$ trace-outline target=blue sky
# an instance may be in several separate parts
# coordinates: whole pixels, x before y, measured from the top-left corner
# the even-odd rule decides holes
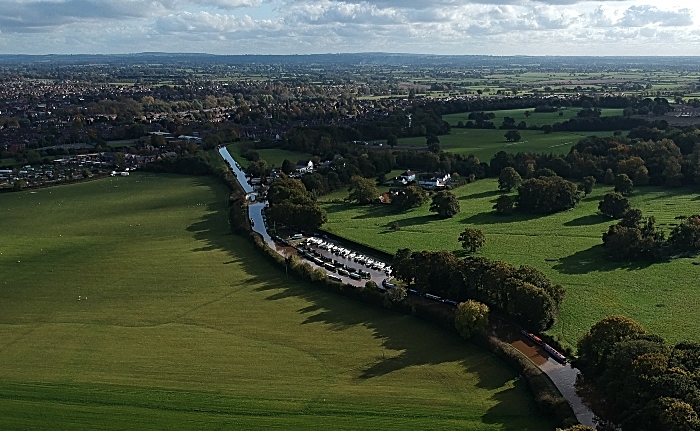
[[[520,55],[700,55],[700,1],[682,0],[658,1],[497,0],[492,2],[480,0],[102,0],[2,0],[0,7],[0,54],[133,53],[147,51],[183,52],[203,52],[217,54],[294,54],[380,51],[410,53]]]

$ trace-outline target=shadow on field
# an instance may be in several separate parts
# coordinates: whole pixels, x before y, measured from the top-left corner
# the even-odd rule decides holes
[[[522,384],[516,380],[516,389],[504,387],[517,376],[506,365],[489,353],[463,340],[454,334],[412,317],[368,305],[285,275],[284,268],[271,263],[244,238],[228,233],[226,216],[221,204],[212,204],[206,209],[211,210],[201,219],[187,228],[204,245],[192,251],[196,252],[218,250],[224,251],[231,259],[230,263],[236,263],[242,266],[245,279],[231,280],[241,288],[255,284],[255,291],[261,293],[266,301],[278,301],[290,298],[301,298],[308,304],[295,311],[303,318],[301,325],[323,325],[331,331],[346,331],[357,327],[366,328],[382,344],[366,363],[354,370],[355,379],[359,381],[381,377],[406,368],[457,362],[464,372],[475,375],[476,387],[496,391],[492,398],[497,403],[485,412],[481,419],[486,423],[503,425],[500,429],[518,431],[522,429],[517,417],[508,412],[512,405],[522,402],[522,396],[528,392],[517,387]],[[432,379],[444,385],[447,391],[462,391],[466,388],[455,386],[454,375],[441,373],[439,369],[425,369]],[[294,331],[299,328],[289,327],[278,331]]]
[[[383,216],[387,214],[387,205],[371,205],[363,207],[363,214],[352,217],[352,219],[369,219]]]
[[[590,215],[582,216],[576,219],[564,223],[564,226],[589,226],[604,223],[612,220],[608,217],[604,216],[600,214],[592,214]]]
[[[479,193],[467,195],[460,197],[459,200],[480,199],[478,198],[494,197],[504,193],[498,190],[493,190],[491,191],[486,191]]]
[[[394,220],[386,224],[385,227],[387,230],[381,233],[386,233],[393,232],[391,229],[391,225],[394,223],[398,223],[399,227],[402,228],[419,225],[422,225],[430,222],[440,220],[436,215],[423,215],[421,216],[417,216]]]
[[[520,222],[533,220],[545,217],[548,215],[521,213],[517,212],[507,215],[500,215],[493,211],[491,212],[486,212],[475,214],[469,217],[462,219],[460,223],[481,225],[486,224],[498,224]]]
[[[553,267],[554,270],[564,274],[583,274],[593,272],[599,272],[612,271],[618,269],[636,270],[646,268],[653,263],[642,261],[618,262],[611,261],[606,256],[602,245],[596,245],[588,249],[577,252],[569,256],[560,259]]]

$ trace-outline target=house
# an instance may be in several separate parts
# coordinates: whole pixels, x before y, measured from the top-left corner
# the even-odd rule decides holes
[[[404,184],[411,183],[409,182],[415,181],[416,177],[416,175],[413,171],[409,170],[407,170],[399,176],[399,180],[400,178]]]
[[[313,162],[309,160],[299,160],[297,163],[295,168],[296,172],[300,173],[300,174],[312,172],[314,167]]]
[[[429,189],[442,188],[446,186],[449,182],[451,178],[451,174],[441,173],[434,173],[434,174],[422,176],[418,181],[418,184],[424,187]]]

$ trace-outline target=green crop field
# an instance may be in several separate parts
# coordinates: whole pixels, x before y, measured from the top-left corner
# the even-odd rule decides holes
[[[533,125],[543,126],[547,124],[551,125],[558,122],[563,122],[572,118],[576,118],[580,108],[568,108],[561,111],[563,115],[559,117],[559,112],[543,113],[534,112],[534,109],[519,109],[509,110],[487,111],[485,112],[493,112],[496,116],[492,121],[496,128],[500,126],[506,116],[514,119],[517,125],[520,121],[525,121],[528,126]],[[467,122],[469,113],[458,113],[454,114],[443,115],[443,120],[448,122],[452,127],[457,126],[458,121]],[[601,109],[601,116],[621,116],[623,109]],[[530,117],[526,116],[525,112],[530,112]]]
[[[523,152],[528,153],[567,154],[572,146],[576,144],[579,140],[587,136],[611,136],[613,132],[564,132],[545,134],[541,131],[525,130],[520,131],[522,138],[520,142],[509,142],[504,138],[505,130],[465,129],[452,129],[450,135],[439,135],[441,147],[444,151],[466,155],[473,155],[483,161],[488,162],[494,154],[500,151],[505,151],[511,153]],[[400,145],[417,146],[426,146],[426,137],[413,137],[399,140]]]
[[[246,240],[228,233],[226,210],[228,191],[213,179],[138,173],[127,176],[0,196],[0,419],[2,430],[55,429],[79,430],[242,429],[378,429],[553,430],[554,424],[537,416],[522,382],[489,353],[414,318],[374,308],[287,278],[282,270],[267,262]]]
[[[498,195],[496,180],[479,181],[454,190],[461,203],[461,213],[452,219],[442,220],[428,210],[428,205],[402,213],[388,206],[358,206],[334,203],[324,204],[330,221],[323,227],[334,233],[390,253],[404,247],[435,250],[444,249],[461,252],[457,237],[465,227],[479,228],[485,233],[487,244],[478,254],[485,257],[502,260],[515,265],[527,264],[542,270],[553,280],[564,285],[567,290],[559,322],[549,331],[571,347],[593,323],[610,314],[620,313],[631,317],[672,342],[688,339],[700,341],[700,320],[696,318],[700,300],[700,293],[697,289],[700,267],[691,263],[700,259],[683,258],[655,264],[613,262],[607,259],[602,248],[602,235],[613,222],[597,213],[597,204],[611,188],[600,185],[573,210],[548,216],[516,215],[504,217],[496,216],[491,209]],[[687,190],[670,190],[649,187],[633,193],[631,201],[647,215],[654,215],[661,226],[670,231],[675,216],[695,214],[700,206],[698,195]],[[389,226],[396,221],[401,229],[394,232]]]

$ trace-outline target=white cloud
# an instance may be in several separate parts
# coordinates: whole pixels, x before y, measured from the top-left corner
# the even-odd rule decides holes
[[[650,48],[664,54],[700,55],[697,45],[699,31],[695,16],[700,7],[690,0],[675,0],[680,3],[663,3],[659,0],[586,1],[566,0],[332,0],[3,0],[0,22],[0,53],[20,49],[32,49],[47,52],[89,52],[184,51],[223,53],[288,53],[381,51],[467,54],[630,54],[634,48],[651,55]]]

